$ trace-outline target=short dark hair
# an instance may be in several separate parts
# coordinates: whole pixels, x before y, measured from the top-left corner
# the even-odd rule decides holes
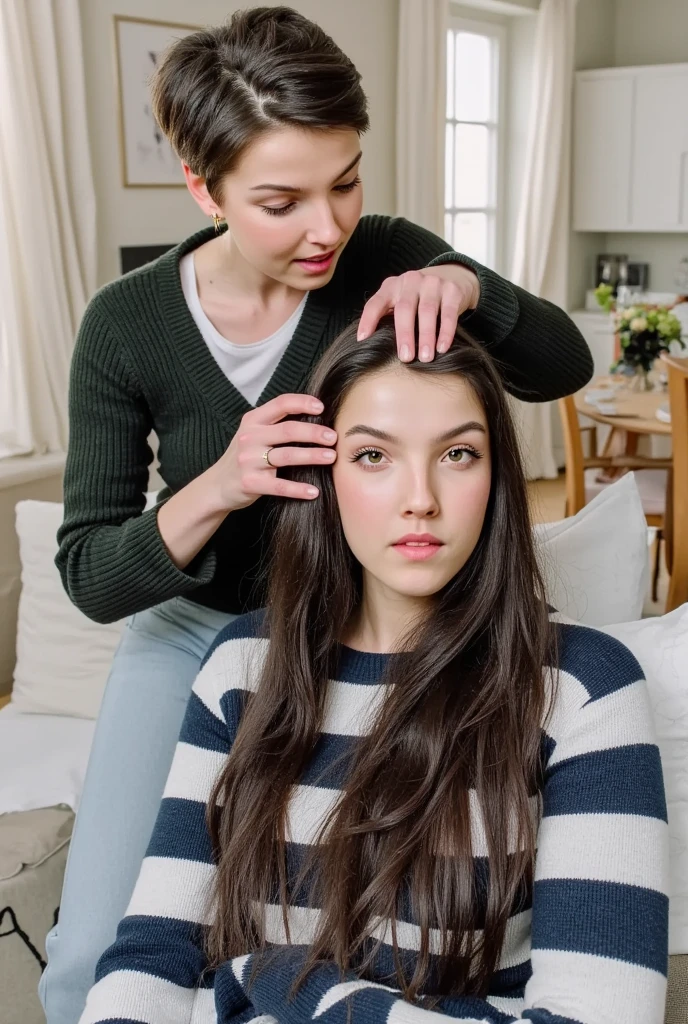
[[[361,86],[361,77],[353,63],[318,25],[288,7],[256,7],[235,13],[225,24],[191,34],[176,41],[165,53],[152,78],[153,110],[159,125],[181,159],[204,180],[215,202],[221,201],[221,179],[231,171],[248,145],[265,132],[286,125],[319,130],[350,128],[362,134],[369,126],[366,97]]]

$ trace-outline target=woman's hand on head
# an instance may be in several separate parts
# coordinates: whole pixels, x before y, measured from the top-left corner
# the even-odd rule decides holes
[[[358,333],[359,340],[363,340],[373,333],[382,317],[393,312],[400,360],[410,362],[416,357],[415,326],[418,318],[418,358],[422,361],[431,361],[436,354],[447,351],[453,342],[459,317],[465,312],[477,307],[480,296],[480,286],[476,273],[462,264],[452,263],[404,273],[400,276],[387,278],[376,293],[368,300],[361,316]],[[440,327],[437,333],[437,318],[440,317]]]
[[[323,404],[312,396],[301,394],[284,394],[245,414],[235,435],[227,450],[209,472],[222,508],[231,511],[251,505],[260,496],[269,495],[287,498],[310,500],[318,496],[319,490],[310,485],[279,478],[276,470],[287,466],[332,465],[337,457],[332,447],[338,438],[335,432],[321,425],[295,420],[283,421],[286,416],[304,415],[317,416],[323,411]],[[317,447],[293,447],[290,445],[306,443]],[[264,457],[267,451],[269,461]]]

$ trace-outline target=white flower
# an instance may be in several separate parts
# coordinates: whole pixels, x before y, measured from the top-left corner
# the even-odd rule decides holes
[[[640,333],[646,330],[648,325],[647,319],[644,317],[636,317],[631,320],[630,325],[631,330],[636,333]]]

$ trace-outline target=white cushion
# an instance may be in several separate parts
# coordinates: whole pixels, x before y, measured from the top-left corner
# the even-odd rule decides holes
[[[653,709],[667,797],[670,838],[670,906],[669,949],[671,954],[688,954],[688,603],[663,616],[607,626],[603,631],[618,639],[630,649],[642,667],[648,686]]]
[[[82,718],[21,713],[11,704],[0,709],[0,814],[33,810],[63,804],[76,811],[82,790],[91,745],[96,723]]]
[[[666,506],[666,495],[668,470],[646,469],[637,471],[635,477],[644,513],[648,515],[664,515]],[[596,495],[609,486],[610,482],[601,482],[597,479],[603,470],[592,468],[585,471],[585,490],[586,502],[590,502]]]
[[[18,711],[92,718],[97,716],[112,660],[124,623],[99,624],[90,620],[74,606],[64,591],[54,560],[57,553],[56,533],[63,519],[63,504],[28,500],[16,504],[16,527],[19,543],[22,587],[18,612],[16,655],[12,701]],[[146,508],[155,504],[155,493],[147,494]]]
[[[554,523],[540,524],[534,527],[540,555],[540,560],[550,603],[566,616],[588,625],[598,627],[640,618],[649,578],[647,526],[634,474],[630,473],[606,487],[576,515]]]

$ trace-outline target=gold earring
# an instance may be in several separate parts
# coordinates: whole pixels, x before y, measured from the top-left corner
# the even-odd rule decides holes
[[[223,218],[217,213],[211,214],[214,225],[216,234],[220,234],[221,226],[223,222]]]

